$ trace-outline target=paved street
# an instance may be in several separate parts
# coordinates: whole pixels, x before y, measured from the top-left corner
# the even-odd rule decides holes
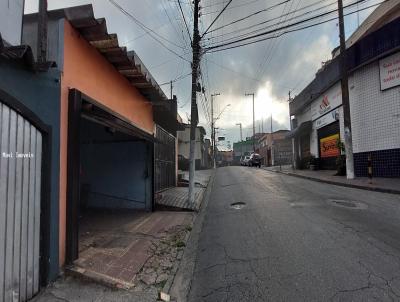
[[[255,168],[241,167],[218,168],[206,213],[202,231],[199,238],[197,260],[188,301],[400,301],[400,196],[340,187],[287,176]],[[244,207],[240,209],[231,208],[231,203],[244,202]]]

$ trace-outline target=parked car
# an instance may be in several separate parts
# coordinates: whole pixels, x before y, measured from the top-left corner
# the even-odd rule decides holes
[[[245,156],[241,158],[240,162],[242,166],[248,166],[249,164],[250,156]]]
[[[256,153],[252,153],[249,160],[249,164],[247,165],[252,166],[258,166],[260,169],[261,165],[261,157],[260,155]]]

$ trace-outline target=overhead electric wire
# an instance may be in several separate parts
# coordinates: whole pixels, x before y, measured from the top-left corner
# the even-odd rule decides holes
[[[193,73],[189,73],[187,74],[178,76],[178,77],[171,81],[166,82],[158,85],[158,86],[162,86],[173,83],[177,82],[191,75]]]
[[[320,14],[320,15],[313,16],[287,25],[282,26],[278,28],[247,37],[239,39],[235,41],[230,42],[222,43],[220,45],[210,46],[204,49],[209,50],[221,47],[226,46],[245,41],[259,37],[267,35],[273,33],[305,23],[316,19],[325,16],[329,15],[333,13],[337,12],[337,9]],[[368,0],[359,0],[355,2],[344,7],[345,8],[347,8],[354,5],[358,3],[362,3]]]
[[[265,24],[269,23],[273,21],[279,20],[283,17],[285,17],[304,10],[324,2],[329,1],[327,0],[321,0],[316,2],[309,5],[303,7],[295,11],[280,15],[280,16],[269,19],[263,21],[243,28],[226,33],[225,35],[229,35],[237,33]],[[312,12],[318,11],[324,8],[331,6],[337,2],[335,2],[327,5],[325,5],[310,11],[308,11],[300,15],[298,15],[290,19],[295,19],[301,16],[307,15],[311,13]],[[276,23],[272,25],[264,28],[264,29],[267,28],[272,27],[277,24]],[[214,36],[214,37],[218,37],[222,35],[216,35],[218,36]],[[209,41],[212,38],[208,38]],[[244,35],[248,34],[246,33],[247,34],[242,34]],[[263,29],[258,29],[261,30]]]
[[[283,17],[285,17],[304,10],[311,7],[327,1],[328,0],[321,0],[317,2],[303,7],[292,12],[280,15],[279,17],[275,17],[255,24],[247,27],[236,30],[230,32],[225,34],[217,35],[211,38],[206,39],[211,40],[218,37],[225,35],[229,35],[241,32],[264,24],[269,23],[276,20],[280,20]],[[336,4],[336,0],[335,2],[320,7],[310,11],[308,11],[300,15],[298,15],[290,19],[285,21],[285,22],[296,19],[299,17],[310,14],[310,13],[318,11],[322,9],[333,5]],[[278,24],[279,24],[279,22],[274,24],[267,27],[266,27],[243,34],[240,36],[245,36],[251,33],[257,32],[268,28],[273,27]]]
[[[226,10],[231,10],[237,8],[250,5],[257,2],[261,1],[263,0],[254,0],[240,4],[232,6],[231,6]],[[219,13],[219,11],[214,11],[212,12],[208,12],[202,13],[203,16],[212,14]],[[203,9],[209,7],[215,6],[219,4],[225,4],[224,2],[220,2],[220,3],[202,7]]]
[[[179,29],[179,25],[177,29],[169,14],[167,9],[167,5],[170,7],[168,8],[172,8],[170,3],[167,1],[166,0],[167,4],[166,6],[163,2],[164,1],[161,1],[161,5],[168,19],[171,26],[177,34],[177,36],[181,36],[179,35],[182,34],[182,40],[186,47],[184,48],[191,48],[191,44],[186,41],[184,34],[183,36],[183,32],[180,32]]]
[[[259,78],[262,73],[264,73],[265,68],[271,60],[273,52],[275,51],[276,45],[277,43],[279,46],[279,41],[281,40],[273,40],[273,42],[268,46],[270,46],[268,51],[265,54],[262,64],[260,64],[258,72],[256,75],[257,78]],[[286,3],[281,15],[279,22],[284,18],[284,22],[286,22],[289,15],[289,14],[285,17],[283,17],[285,10],[288,4]],[[294,1],[290,3],[290,6],[288,10],[288,13],[290,13],[291,11],[295,0]],[[275,27],[277,26],[279,25],[275,25]]]
[[[212,22],[205,31],[202,35],[201,38],[203,38],[214,24],[219,18],[227,8],[233,0],[229,0],[229,1],[221,11]]]
[[[255,12],[251,14],[233,21],[229,23],[216,28],[208,32],[209,33],[213,32],[226,27],[237,23],[245,20],[251,17],[253,17],[259,14],[273,9],[289,2],[294,0],[286,0],[281,2],[266,8]]]
[[[202,9],[207,8],[214,7],[220,5],[225,5],[226,1],[227,0],[223,0],[223,1],[217,3],[213,3],[208,5],[204,5],[203,4]],[[253,2],[261,1],[263,0],[250,0],[252,1],[242,4],[245,5],[249,4]]]
[[[183,60],[188,62],[191,63],[191,61],[190,61],[179,54],[165,45],[165,44],[150,33],[151,32],[153,33],[164,40],[168,41],[173,44],[176,45],[176,44],[166,39],[155,32],[151,29],[146,26],[133,16],[133,15],[126,11],[126,10],[113,0],[107,0],[112,4],[124,14],[131,19],[140,27],[149,34],[150,38],[151,37],[162,46],[170,52],[177,56]],[[184,49],[183,50],[185,49],[180,46],[177,47]]]
[[[303,27],[297,28],[283,32],[278,35],[272,36],[249,42],[220,49],[215,49],[226,46],[240,42],[240,41],[233,42],[229,43],[226,44],[228,45],[221,45],[208,48],[205,49],[205,52],[209,53],[213,53],[236,48],[249,45],[268,40],[273,39],[274,39],[285,34],[286,34],[298,31],[317,26],[322,24],[330,22],[338,19],[338,17],[334,17],[334,18],[329,19],[316,23],[311,24]],[[344,16],[346,16],[354,14],[360,11],[363,11],[368,9],[379,5],[390,0],[385,0],[378,3],[365,7],[349,13],[344,14]],[[289,28],[293,26],[299,24],[293,24],[295,25],[290,25],[283,27],[285,28]],[[272,31],[270,33],[275,32],[281,29],[280,27],[280,29]],[[250,38],[244,40],[248,40],[255,37],[250,37],[252,38]],[[264,35],[269,34],[264,32],[263,36]],[[304,22],[297,22],[300,23],[306,23]],[[261,35],[257,35],[257,36],[261,36]]]
[[[181,4],[180,0],[178,0],[178,3],[181,13],[186,29],[190,40],[192,44],[192,39],[190,33],[187,22],[186,21],[186,20]]]

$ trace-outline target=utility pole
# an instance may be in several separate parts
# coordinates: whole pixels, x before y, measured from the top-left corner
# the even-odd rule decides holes
[[[253,144],[253,152],[255,152],[255,114],[254,99],[254,95],[255,97],[254,93],[245,93],[245,96],[252,96],[253,106],[253,140],[252,138]]]
[[[200,45],[199,24],[199,4],[200,0],[194,0],[194,10],[193,17],[194,21],[193,38],[193,42],[192,46],[193,50],[192,73],[192,84],[191,107],[191,117],[190,140],[190,155],[189,178],[189,194],[188,198],[189,204],[194,205],[194,188],[195,180],[194,182],[195,170],[195,157],[196,135],[196,130],[198,122],[197,94],[197,87],[198,73],[200,58]]]
[[[220,95],[220,93],[215,93],[211,95],[211,129],[213,152],[212,150],[213,160],[213,167],[215,170],[216,166],[216,147],[215,132],[215,128],[214,109],[214,97]]]
[[[271,113],[270,122],[271,138],[271,166],[274,166],[274,146],[273,129],[273,120],[272,105],[271,107]]]
[[[348,179],[354,179],[354,162],[353,158],[352,137],[351,126],[350,105],[348,83],[347,59],[347,55],[345,35],[345,30],[343,10],[343,0],[338,0],[339,27],[340,43],[340,62],[341,84],[342,95],[343,109],[344,129],[345,143],[346,165],[346,174]]]
[[[243,143],[242,128],[242,123],[236,123],[236,125],[240,127],[240,152],[242,158],[243,155],[243,146],[242,141]]]
[[[242,142],[243,141],[242,130],[242,123],[237,123],[236,125],[240,127],[240,141]]]
[[[173,97],[173,82],[171,79],[170,84],[170,98],[172,101]]]
[[[37,59],[39,67],[39,69],[44,69],[47,61],[47,37],[48,27],[47,4],[47,0],[39,0],[38,24],[38,30]]]

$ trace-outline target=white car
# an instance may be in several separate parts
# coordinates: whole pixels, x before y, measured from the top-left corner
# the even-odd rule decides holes
[[[244,156],[246,157],[242,157],[240,161],[241,165],[244,166],[248,166],[249,164],[250,156]]]

